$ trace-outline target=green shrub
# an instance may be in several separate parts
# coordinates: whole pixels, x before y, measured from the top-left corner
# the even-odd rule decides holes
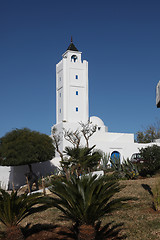
[[[41,194],[37,193],[30,195],[25,194],[19,195],[17,195],[17,190],[16,192],[12,191],[11,194],[4,190],[0,189],[0,222],[4,224],[6,227],[6,239],[14,240],[19,239],[19,240],[24,239],[23,235],[20,228],[19,224],[23,219],[32,214],[36,212],[40,212],[48,208],[47,204],[43,203],[43,198]],[[37,205],[38,203],[42,203],[42,205]]]
[[[128,160],[130,159],[125,160],[125,158],[121,164],[120,161],[116,161],[116,162],[111,160],[112,167],[114,171],[114,174],[113,175],[115,179],[136,179],[139,175],[139,173],[137,167]]]
[[[155,145],[140,149],[140,153],[142,158],[144,161],[144,163],[142,163],[138,164],[139,175],[144,176],[150,175],[151,176],[155,174],[159,169],[160,171],[160,147],[156,145]]]
[[[137,169],[136,165],[134,165],[131,161],[130,162],[128,158],[127,160],[123,160],[122,166],[122,170],[124,174],[127,179],[132,179],[130,180],[134,179],[138,179],[137,178],[139,175],[138,169]]]
[[[95,240],[95,232],[96,222],[98,221],[106,215],[126,205],[126,201],[134,198],[121,197],[123,198],[113,198],[114,195],[120,191],[124,187],[119,185],[119,183],[114,181],[110,181],[109,177],[104,176],[100,177],[90,175],[88,176],[82,176],[81,178],[77,178],[72,175],[69,181],[66,180],[62,181],[57,180],[53,181],[53,186],[49,189],[58,197],[52,197],[48,200],[48,204],[52,206],[56,207],[63,213],[62,218],[66,220],[71,220],[77,224],[79,231],[78,236],[79,234],[79,239],[86,239],[84,237],[84,232],[87,231],[87,234],[92,234]],[[92,237],[88,235],[88,239],[92,239]],[[82,238],[81,233],[83,236]]]

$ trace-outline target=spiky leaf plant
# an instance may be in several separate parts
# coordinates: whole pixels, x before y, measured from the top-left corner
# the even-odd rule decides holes
[[[19,226],[18,225],[23,219],[32,214],[43,210],[47,208],[47,204],[36,205],[39,203],[43,203],[43,198],[41,194],[36,193],[31,195],[23,194],[18,196],[16,191],[12,191],[11,194],[2,189],[0,189],[0,221],[5,225],[7,229],[6,228],[7,239],[24,239]],[[15,236],[16,234],[17,238]],[[14,238],[11,237],[14,236]]]
[[[79,225],[79,239],[83,239],[83,235],[82,231],[86,231],[91,233],[90,239],[95,239],[95,223],[101,218],[120,207],[122,207],[129,198],[112,198],[115,194],[115,193],[119,192],[122,188],[117,182],[109,181],[107,177],[104,176],[100,177],[90,175],[88,176],[82,176],[81,178],[71,177],[70,181],[66,181],[61,182],[56,180],[53,181],[53,184],[50,190],[59,197],[51,198],[50,199],[51,204],[56,207],[63,212],[63,218],[66,219],[71,220]]]
[[[96,169],[100,161],[102,156],[100,152],[100,151],[93,150],[95,147],[95,145],[90,148],[86,147],[80,147],[76,148],[72,147],[66,147],[64,152],[66,156],[66,158],[65,160],[61,162],[61,166],[64,167],[68,167],[77,171],[79,175],[87,173]]]

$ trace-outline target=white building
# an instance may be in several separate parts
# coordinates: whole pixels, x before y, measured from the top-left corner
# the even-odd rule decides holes
[[[140,148],[148,146],[155,143],[146,144],[142,144],[134,143],[134,134],[118,133],[108,132],[108,127],[104,125],[103,121],[99,118],[95,116],[89,117],[88,83],[88,62],[85,60],[82,61],[81,57],[82,53],[76,49],[71,39],[71,42],[66,52],[62,55],[62,59],[56,66],[56,124],[51,128],[55,127],[59,133],[64,131],[62,129],[70,130],[74,131],[80,127],[79,122],[87,123],[89,119],[89,121],[93,123],[93,125],[97,125],[97,130],[91,137],[89,142],[90,146],[96,145],[96,148],[101,150],[106,153],[110,153],[111,157],[114,156],[119,157],[121,161],[125,158],[130,158],[132,154],[138,152]],[[22,166],[12,167],[4,167],[0,166],[0,187],[7,189],[11,189],[13,185],[17,188],[26,183],[25,174],[29,170],[27,165]],[[54,172],[55,166],[59,166],[60,157],[57,152],[57,156],[51,161],[40,163],[32,164],[33,170],[35,172],[40,176],[45,176],[49,174]],[[160,82],[157,86],[157,106],[160,107]],[[70,143],[63,138],[60,147],[61,151],[63,151],[65,147]],[[82,144],[86,143],[82,137]],[[156,144],[160,145],[160,142],[156,142]]]
[[[97,125],[97,130],[91,137],[89,142],[91,146],[96,145],[96,148],[101,150],[111,155],[111,157],[115,156],[120,158],[121,162],[124,159],[130,158],[133,153],[139,152],[139,148],[145,147],[153,144],[139,144],[134,142],[134,134],[108,132],[108,127],[104,125],[103,121],[99,118],[95,116],[89,118],[89,111],[88,88],[88,62],[85,60],[82,61],[81,57],[82,53],[76,48],[71,39],[71,42],[66,52],[62,55],[62,59],[56,66],[56,124],[51,128],[55,127],[58,132],[63,132],[63,129],[74,131],[80,127],[79,122],[87,123],[88,119],[92,123]],[[60,147],[62,152],[66,146],[71,145],[63,137]],[[56,165],[58,165],[60,159],[57,153],[57,158],[53,160]]]

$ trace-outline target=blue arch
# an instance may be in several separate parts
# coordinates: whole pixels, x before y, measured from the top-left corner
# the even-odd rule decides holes
[[[119,162],[120,164],[120,153],[117,151],[113,151],[111,155],[111,158],[114,163],[118,162],[117,163]]]

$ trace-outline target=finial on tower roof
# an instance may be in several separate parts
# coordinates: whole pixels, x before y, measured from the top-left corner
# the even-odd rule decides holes
[[[78,50],[73,43],[73,40],[71,35],[71,42],[67,50],[75,51],[79,51]]]

